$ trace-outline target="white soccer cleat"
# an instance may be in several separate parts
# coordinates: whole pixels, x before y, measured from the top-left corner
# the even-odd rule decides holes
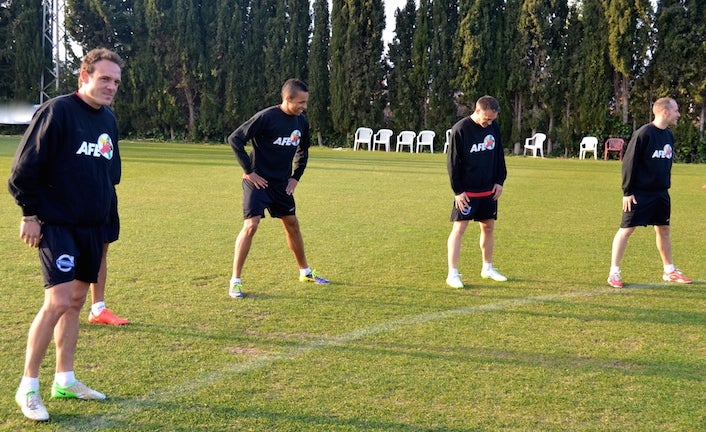
[[[453,288],[464,288],[464,284],[462,282],[460,278],[460,274],[458,274],[451,276],[447,277],[446,281],[447,285],[448,285]]]
[[[35,390],[31,390],[23,394],[19,388],[15,396],[15,401],[20,407],[23,414],[29,419],[36,421],[46,421],[49,419],[49,415],[44,405],[40,394]]]
[[[501,274],[494,268],[491,267],[490,269],[481,271],[481,277],[484,279],[491,279],[495,281],[502,282],[507,281],[507,278]]]

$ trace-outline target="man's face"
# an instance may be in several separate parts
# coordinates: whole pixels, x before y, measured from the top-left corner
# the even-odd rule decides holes
[[[299,91],[293,96],[287,96],[282,104],[282,109],[286,114],[291,115],[301,115],[307,109],[307,105],[309,94],[308,92],[303,92]]]
[[[665,116],[667,120],[668,125],[676,125],[678,120],[680,117],[679,107],[675,101],[672,101],[669,108],[664,111],[666,111]]]
[[[94,64],[94,71],[90,74],[85,71],[81,71],[79,93],[84,101],[95,109],[110,105],[113,101],[116,92],[121,81],[121,69],[119,65],[109,60],[100,60]]]
[[[498,113],[492,110],[483,110],[479,108],[474,112],[475,116],[474,121],[482,127],[485,128],[491,125],[494,120],[496,120]]]

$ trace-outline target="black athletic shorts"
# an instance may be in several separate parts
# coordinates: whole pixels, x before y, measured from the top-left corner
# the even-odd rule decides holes
[[[469,199],[469,206],[466,211],[461,211],[453,205],[450,218],[451,222],[468,220],[481,221],[492,219],[496,220],[497,218],[498,201],[493,199],[491,195],[487,197],[474,197]]]
[[[249,181],[244,179],[242,183],[243,193],[243,213],[245,220],[257,216],[265,217],[264,212],[266,208],[272,217],[277,218],[285,216],[294,215],[296,209],[294,197],[286,193],[287,181],[283,182],[275,182],[268,179],[268,186],[262,189],[258,189]]]
[[[120,228],[120,224],[119,215],[117,209],[117,201],[115,201],[111,207],[110,215],[107,224],[103,227],[104,235],[104,243],[111,243],[118,240],[119,236]]]
[[[42,268],[45,288],[76,280],[92,283],[96,282],[101,262],[104,239],[104,232],[103,227],[81,227],[50,225],[44,224],[42,228],[42,237],[39,247],[39,256]]]
[[[662,192],[636,192],[634,196],[638,204],[632,204],[632,211],[623,213],[620,227],[623,228],[652,225],[670,225],[670,214],[671,208],[670,201],[670,197],[667,191]]]

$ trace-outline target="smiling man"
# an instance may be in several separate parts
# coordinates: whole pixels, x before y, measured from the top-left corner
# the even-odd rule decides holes
[[[51,397],[63,399],[104,399],[105,395],[89,388],[76,379],[74,372],[74,360],[79,330],[79,313],[85,301],[90,283],[96,282],[101,262],[104,239],[104,227],[109,217],[117,183],[120,179],[121,165],[118,147],[118,125],[110,106],[121,81],[122,59],[115,53],[106,49],[94,49],[85,56],[81,65],[78,92],[52,99],[38,109],[22,139],[15,156],[8,185],[9,190],[22,210],[20,237],[29,247],[38,248],[44,281],[44,302],[29,328],[24,371],[15,399],[26,417],[38,421],[46,421],[49,417],[39,391],[39,369],[52,338],[56,347],[56,367]]]
[[[228,139],[238,161],[244,172],[242,178],[244,224],[236,239],[232,275],[228,294],[234,298],[243,298],[241,273],[254,236],[267,208],[271,216],[280,219],[285,230],[287,243],[295,258],[300,272],[299,281],[320,284],[329,284],[328,280],[322,277],[310,268],[306,258],[303,239],[295,212],[296,208],[293,193],[307,165],[310,142],[310,133],[308,121],[304,113],[307,107],[309,94],[307,85],[302,81],[295,79],[288,79],[281,88],[282,104],[269,107],[257,113],[233,132]],[[252,151],[249,155],[244,148],[248,142],[252,142]]]

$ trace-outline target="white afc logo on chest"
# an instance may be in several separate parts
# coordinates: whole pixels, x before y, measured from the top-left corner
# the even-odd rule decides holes
[[[487,135],[484,139],[482,143],[473,144],[468,152],[473,153],[487,151],[494,149],[496,144],[495,139],[493,135]]]
[[[298,146],[301,138],[302,134],[300,130],[294,130],[289,137],[281,137],[276,139],[273,143],[274,145],[285,146]]]
[[[107,133],[103,133],[98,138],[97,143],[91,143],[83,141],[76,154],[81,154],[98,158],[99,157],[103,157],[109,160],[112,159],[114,147],[111,138]]]
[[[655,150],[653,154],[652,155],[652,159],[671,159],[673,155],[673,150],[670,144],[666,144],[663,149],[659,150]]]

